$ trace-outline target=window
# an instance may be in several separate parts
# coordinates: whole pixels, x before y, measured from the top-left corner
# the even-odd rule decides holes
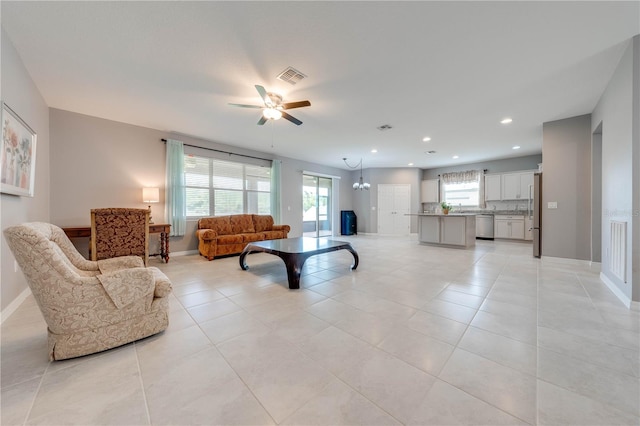
[[[473,181],[475,182],[459,183],[451,183],[443,185],[443,200],[454,207],[459,206],[472,206],[476,207],[479,206],[479,181]]]
[[[469,170],[465,171],[444,173],[441,175],[443,184],[442,187],[442,200],[454,207],[459,206],[471,207],[476,207],[480,206],[480,184],[483,179],[483,170]]]
[[[185,155],[185,172],[187,217],[194,217],[215,216],[246,213],[261,214],[270,214],[271,169],[267,167],[221,160],[193,155]]]

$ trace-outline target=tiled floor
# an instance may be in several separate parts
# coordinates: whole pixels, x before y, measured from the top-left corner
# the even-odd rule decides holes
[[[159,335],[96,355],[54,363],[47,363],[45,325],[31,297],[2,326],[1,403],[3,425],[38,424],[181,424],[317,424],[328,425],[351,424],[557,424],[640,424],[640,312],[627,310],[599,280],[597,271],[576,263],[533,259],[530,245],[505,242],[479,242],[473,251],[420,246],[414,238],[356,236],[339,238],[351,241],[361,256],[358,271],[348,270],[353,257],[345,250],[311,258],[305,265],[301,291],[288,290],[282,260],[264,253],[248,256],[249,271],[241,271],[236,256],[209,262],[198,256],[173,257],[168,265],[156,263],[174,282],[169,330]]]

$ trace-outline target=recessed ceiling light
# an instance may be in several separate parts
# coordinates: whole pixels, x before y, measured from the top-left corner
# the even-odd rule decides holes
[[[424,137],[423,140],[422,138],[423,142],[427,142],[431,141],[431,138],[427,136],[428,137]]]
[[[451,158],[456,159],[460,158],[459,157],[458,155],[455,155]]]
[[[513,121],[512,118],[508,117],[505,118],[499,122],[502,124],[508,124],[512,122]]]
[[[512,148],[513,150],[517,150],[521,148],[520,146],[513,146]]]
[[[376,149],[372,149],[371,151],[372,153],[376,153],[379,151]]]
[[[413,163],[408,163],[408,166],[412,166],[415,164]]]

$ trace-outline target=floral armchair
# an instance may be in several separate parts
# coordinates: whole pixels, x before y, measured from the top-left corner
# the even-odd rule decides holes
[[[7,228],[4,232],[7,242],[26,278],[30,288],[48,326],[48,347],[50,360],[58,360],[86,355],[122,345],[164,331],[168,325],[169,295],[171,288],[170,280],[158,269],[153,267],[145,268],[141,257],[128,256],[89,262],[81,256],[61,229],[49,223],[33,222]]]
[[[91,259],[95,261],[122,256],[141,256],[146,266],[149,256],[148,242],[149,238],[149,223],[150,211],[146,209],[124,208],[91,209]]]

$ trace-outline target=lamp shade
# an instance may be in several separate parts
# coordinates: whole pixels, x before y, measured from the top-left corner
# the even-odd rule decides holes
[[[142,192],[143,202],[148,203],[155,203],[159,202],[159,188],[155,187],[146,187],[141,190],[143,191]]]

